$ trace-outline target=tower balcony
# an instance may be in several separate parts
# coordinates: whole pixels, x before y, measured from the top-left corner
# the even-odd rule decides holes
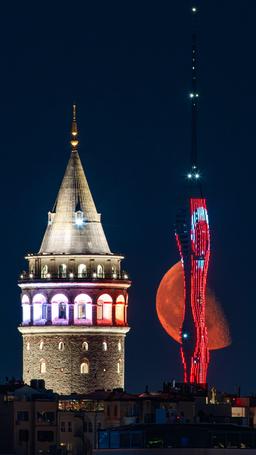
[[[72,273],[74,272],[59,274],[50,273],[44,274],[37,274],[30,272],[22,272],[19,277],[19,283],[35,282],[40,282],[45,283],[55,281],[60,282],[75,282],[73,281],[80,282],[91,282],[91,281],[95,282],[114,281],[112,282],[119,281],[130,281],[129,277],[127,273],[123,271],[124,272],[118,273],[108,273],[98,274],[95,272],[78,274]]]

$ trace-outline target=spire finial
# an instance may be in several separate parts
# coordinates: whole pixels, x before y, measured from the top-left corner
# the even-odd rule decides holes
[[[198,170],[197,155],[197,118],[198,108],[199,94],[197,90],[197,36],[195,30],[195,17],[193,17],[193,22],[192,45],[192,59],[191,64],[192,68],[192,78],[191,91],[189,95],[191,100],[191,170],[187,175],[189,179],[199,179],[200,175]],[[192,16],[196,16],[198,12],[198,8],[196,6],[192,6],[191,10]]]
[[[70,141],[73,153],[75,150],[76,152],[79,143],[78,138],[78,132],[76,116],[76,106],[77,105],[73,104],[73,115],[72,122],[71,137],[71,141]]]

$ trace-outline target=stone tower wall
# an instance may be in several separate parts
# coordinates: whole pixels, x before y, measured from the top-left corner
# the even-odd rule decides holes
[[[96,389],[103,389],[124,388],[125,336],[124,334],[99,333],[95,334],[52,334],[45,334],[23,334],[23,373],[25,383],[29,384],[32,379],[45,379],[46,388],[52,389],[56,392],[62,394],[78,393],[81,394],[90,392]],[[81,374],[80,370],[80,366],[85,358],[89,363],[89,374]],[[40,363],[43,359],[46,363],[46,373],[40,373]],[[88,342],[88,352],[82,349],[83,342]],[[64,350],[59,350],[59,343],[64,342]],[[107,342],[107,350],[103,351],[103,342]],[[118,361],[120,366],[120,370],[118,373]]]

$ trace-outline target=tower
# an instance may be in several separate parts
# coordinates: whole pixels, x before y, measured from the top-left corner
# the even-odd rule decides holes
[[[39,252],[35,254],[28,254],[28,271],[21,274],[19,284],[21,290],[22,322],[19,328],[23,339],[23,378],[27,384],[32,379],[44,379],[46,387],[62,394],[85,393],[98,389],[111,389],[124,386],[125,350],[125,337],[129,329],[127,322],[128,290],[131,284],[126,273],[121,269],[122,256],[111,253],[101,223],[101,216],[97,212],[84,172],[78,152],[78,132],[75,106],[73,106],[73,117],[71,135],[71,155],[52,211],[48,213],[48,223]]]
[[[176,223],[176,238],[183,267],[184,283],[184,295],[185,307],[183,323],[180,331],[181,351],[181,355],[184,371],[184,382],[199,383],[206,383],[207,379],[207,372],[209,361],[209,355],[207,331],[205,320],[206,290],[207,277],[210,254],[210,236],[208,216],[206,201],[202,194],[201,177],[198,166],[197,159],[197,116],[199,95],[197,91],[197,56],[196,35],[193,33],[192,52],[192,90],[190,94],[192,117],[192,136],[191,159],[191,168],[187,174],[188,186],[188,193],[183,208],[178,212]],[[198,10],[194,7],[191,14],[196,14]]]

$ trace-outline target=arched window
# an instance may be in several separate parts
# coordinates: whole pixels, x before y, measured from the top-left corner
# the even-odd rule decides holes
[[[44,342],[42,341],[40,341],[39,348],[41,350],[43,350],[44,344]]]
[[[120,340],[119,339],[118,344],[117,348],[118,346],[118,351],[120,352],[122,348],[122,345]]]
[[[40,362],[39,369],[40,367],[40,372],[41,374],[46,373],[46,363],[44,359],[41,359]]]
[[[26,346],[26,350],[29,351],[30,349],[30,342],[27,342]]]
[[[112,324],[112,299],[110,295],[106,294],[103,294],[98,298],[97,303],[97,320],[98,324],[108,325]]]
[[[65,345],[64,347],[64,342],[62,341],[60,342],[59,343],[58,348],[60,351],[64,351]]]
[[[119,325],[124,325],[125,321],[125,299],[123,295],[119,295],[116,300],[115,311],[115,316],[116,324]]]
[[[89,372],[89,363],[87,359],[84,359],[80,366],[80,373],[83,374],[88,374]]]
[[[120,373],[121,367],[120,369],[121,365],[121,361],[119,360],[117,363],[117,373],[120,374]]]
[[[54,295],[51,301],[52,307],[52,321],[54,324],[63,325],[67,325],[68,323],[68,301],[67,297],[63,294],[58,294]]]
[[[103,351],[107,351],[107,342],[104,341],[102,344],[102,347]]]
[[[78,267],[78,277],[81,278],[85,277],[87,276],[87,272],[86,265],[84,264],[79,264]]]
[[[47,319],[47,304],[46,297],[42,294],[38,293],[40,294],[36,294],[33,298],[33,320],[35,324],[40,325],[41,323],[41,325],[45,324],[45,323]]]
[[[74,320],[75,324],[92,324],[92,300],[90,296],[86,294],[80,294],[75,298],[74,303]]]
[[[102,265],[100,264],[98,264],[97,267],[97,277],[99,278],[103,278],[104,276],[104,269]]]
[[[30,300],[27,294],[24,294],[22,297],[22,304],[30,304]]]
[[[88,342],[87,343],[86,341],[82,343],[82,350],[87,351],[88,351],[89,347]]]
[[[29,324],[31,320],[31,309],[29,297],[25,294],[22,297],[22,318],[23,324]]]
[[[42,268],[41,271],[41,277],[43,278],[47,278],[48,270],[48,265],[45,264]]]
[[[60,278],[66,278],[67,272],[67,265],[65,264],[60,264],[58,270],[58,274]]]

